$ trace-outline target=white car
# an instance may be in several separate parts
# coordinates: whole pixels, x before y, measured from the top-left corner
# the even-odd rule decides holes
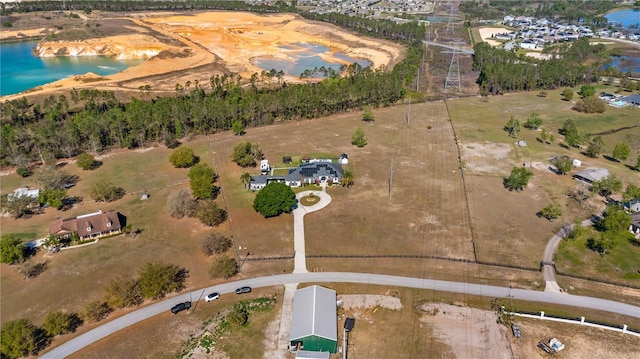
[[[220,298],[220,294],[216,292],[208,294],[205,298],[205,301],[208,302],[215,300]]]

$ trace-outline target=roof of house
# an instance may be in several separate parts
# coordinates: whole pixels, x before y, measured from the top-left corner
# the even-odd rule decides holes
[[[49,228],[49,234],[62,235],[77,232],[80,237],[83,237],[97,234],[113,230],[117,230],[121,229],[121,224],[117,211],[110,211],[104,212],[100,211],[98,212],[67,219],[59,219],[52,223]]]
[[[331,162],[315,162],[311,163],[304,163],[295,168],[290,168],[286,176],[271,176],[267,175],[251,176],[251,182],[257,184],[265,184],[271,181],[282,181],[293,182],[300,181],[305,178],[326,177],[334,177],[341,178],[345,172],[340,164]]]
[[[288,181],[300,180],[300,177],[307,178],[320,177],[324,176],[331,177],[341,177],[344,173],[344,172],[340,164],[331,162],[315,162],[313,163],[304,163],[299,166],[300,167],[289,169],[289,174],[286,176]]]
[[[640,227],[640,212],[636,212],[630,215],[631,219],[631,225],[635,226],[636,227]]]
[[[36,188],[37,189],[29,189],[29,187],[25,186],[26,187],[21,187],[15,190],[10,194],[9,193],[8,199],[14,198],[18,198],[26,196],[28,197],[37,198],[39,197],[40,190]]]
[[[295,291],[294,295],[292,319],[290,333],[290,339],[293,340],[304,338],[313,335],[335,341],[337,341],[337,324],[336,291],[315,285]]]
[[[589,182],[599,181],[608,176],[609,174],[608,170],[605,168],[592,168],[577,173],[573,176],[575,177],[579,177],[586,180],[591,181]]]
[[[628,96],[623,98],[624,101],[630,103],[636,104],[640,104],[640,94],[632,94]]]

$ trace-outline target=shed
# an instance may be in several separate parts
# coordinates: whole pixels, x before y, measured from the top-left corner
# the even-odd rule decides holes
[[[337,353],[337,320],[336,291],[315,285],[295,291],[294,295],[292,319],[290,333],[290,350],[301,350],[319,352],[326,352]]]
[[[574,178],[589,183],[602,180],[603,178],[608,177],[609,173],[606,168],[593,168],[583,171],[579,172],[574,175]]]
[[[573,159],[572,164],[576,167],[580,167],[582,164],[581,160],[575,159]]]

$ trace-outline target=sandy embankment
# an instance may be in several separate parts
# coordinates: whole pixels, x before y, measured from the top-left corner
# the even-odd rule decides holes
[[[478,30],[480,34],[482,41],[487,43],[492,46],[498,46],[503,43],[502,42],[495,40],[491,39],[492,36],[496,34],[507,32],[509,32],[509,30],[505,28],[480,28]]]
[[[131,58],[137,53],[141,58],[164,51],[164,56],[157,56],[139,65],[106,77],[91,75],[75,76],[48,84],[27,93],[32,94],[41,94],[54,90],[85,87],[137,91],[140,86],[149,84],[155,90],[174,90],[176,82],[167,81],[163,84],[154,81],[152,76],[174,73],[177,81],[184,83],[188,80],[208,80],[214,73],[202,73],[195,69],[201,66],[218,63],[232,73],[239,74],[245,79],[264,70],[251,63],[254,58],[263,56],[284,57],[282,46],[300,43],[312,43],[328,47],[331,51],[322,55],[325,59],[340,62],[333,56],[336,51],[353,58],[365,58],[371,61],[374,67],[389,66],[400,60],[405,48],[395,43],[356,36],[333,25],[305,20],[294,14],[259,15],[243,12],[207,12],[190,15],[177,15],[170,13],[164,15],[132,14],[127,19],[132,20],[132,27],[138,30],[138,34],[114,36],[108,38],[87,40],[83,43],[103,42],[114,48],[122,47],[109,55]],[[173,40],[174,44],[170,45],[153,37],[155,31]],[[82,44],[78,42],[73,50],[74,54],[92,53],[81,48]],[[21,97],[25,94],[2,96],[2,100]],[[58,49],[52,47],[48,54],[53,54],[66,45],[61,43]],[[288,77],[287,81],[301,81],[295,77]],[[32,32],[42,32],[47,30],[35,29]]]

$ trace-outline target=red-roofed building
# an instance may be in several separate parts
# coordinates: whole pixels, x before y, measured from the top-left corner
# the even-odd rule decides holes
[[[64,237],[76,233],[80,239],[99,237],[104,235],[108,235],[120,232],[122,228],[118,212],[114,211],[109,211],[105,212],[99,211],[97,212],[66,219],[59,219],[52,223],[49,228],[49,233],[55,236]]]

